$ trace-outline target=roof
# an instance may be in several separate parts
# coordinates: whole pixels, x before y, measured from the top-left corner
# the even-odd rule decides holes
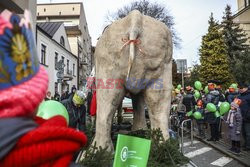
[[[63,23],[64,22],[39,22],[41,23],[37,23],[38,28],[39,27],[45,32],[52,38],[56,32]]]
[[[52,41],[54,42],[60,47],[66,51],[70,54],[73,55],[77,60],[78,58],[78,57],[68,50],[63,46],[60,44],[50,36],[48,32],[47,33],[44,29],[40,28],[42,27],[38,25],[38,24],[42,25],[39,23],[37,23],[37,27],[36,25],[37,29],[39,29],[41,33],[42,33],[48,37],[51,38]],[[52,23],[51,21],[50,23]]]
[[[23,14],[24,10],[15,3],[16,2],[10,1],[0,1],[0,5],[3,9],[7,9],[11,11],[13,11],[18,14]]]
[[[38,3],[37,6],[46,5],[68,5],[73,4],[71,5],[75,4],[78,4],[83,5],[83,3],[81,2],[62,2],[64,3],[60,2],[62,3],[58,2],[60,3]]]

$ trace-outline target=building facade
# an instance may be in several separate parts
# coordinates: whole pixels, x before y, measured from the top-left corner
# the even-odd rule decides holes
[[[235,23],[239,23],[241,28],[244,30],[248,38],[247,44],[250,45],[250,0],[237,0],[238,7],[238,11],[234,16],[234,21]]]
[[[72,53],[77,56],[79,60],[77,67],[79,68],[78,73],[78,79],[79,89],[83,86],[86,81],[86,77],[91,73],[92,66],[91,65],[93,61],[92,58],[91,42],[91,38],[89,34],[88,27],[85,15],[83,4],[79,2],[80,3],[53,3],[41,4],[37,4],[37,22],[63,22],[66,30],[66,32]]]
[[[44,22],[42,23],[37,23],[37,47],[38,55],[41,65],[45,68],[48,73],[49,79],[49,87],[48,89],[52,94],[53,97],[56,91],[61,95],[66,91],[70,91],[73,86],[78,86],[77,78],[78,70],[77,66],[78,62],[78,57],[71,52],[70,45],[68,40],[63,22]]]

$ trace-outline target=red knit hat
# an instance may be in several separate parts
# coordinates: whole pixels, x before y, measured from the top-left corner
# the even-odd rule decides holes
[[[17,15],[6,10],[0,14],[0,98],[0,118],[12,117],[27,116],[33,115],[40,102],[42,101],[45,95],[48,85],[48,77],[46,72],[44,68],[40,66],[38,59],[34,40],[31,28],[29,13],[28,11],[24,11],[24,18],[21,18]]]
[[[73,155],[82,147],[87,144],[87,139],[86,135],[80,132],[73,129],[67,127],[66,120],[61,116],[55,116],[48,120],[44,120],[41,118],[37,118],[37,122],[40,126],[29,132],[20,138],[14,148],[2,159],[0,159],[0,167],[35,167],[68,167],[72,159]]]

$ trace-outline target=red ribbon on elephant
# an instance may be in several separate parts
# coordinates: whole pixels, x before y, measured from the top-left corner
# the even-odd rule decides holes
[[[124,38],[122,38],[122,41],[125,42],[121,49],[121,52],[124,48],[124,47],[132,43],[134,43],[137,48],[138,46],[139,51],[144,55],[145,55],[145,51],[144,53],[140,46],[137,45],[141,44],[141,41],[138,39],[129,40]]]

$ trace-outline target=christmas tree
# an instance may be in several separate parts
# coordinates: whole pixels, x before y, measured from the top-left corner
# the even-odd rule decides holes
[[[200,60],[201,64],[200,71],[200,78],[203,83],[205,83],[209,80],[213,79],[214,80],[218,80],[222,82],[227,86],[231,83],[232,76],[229,71],[229,64],[227,56],[226,44],[225,44],[222,32],[221,33],[220,28],[218,22],[214,20],[212,12],[208,22],[209,24],[208,30],[207,34],[202,37],[202,42],[201,47],[199,50]]]

